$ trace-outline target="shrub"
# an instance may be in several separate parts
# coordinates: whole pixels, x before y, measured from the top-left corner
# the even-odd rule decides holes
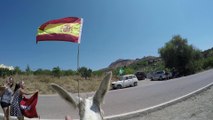
[[[55,78],[56,77],[60,78],[61,74],[61,71],[59,67],[54,67],[52,70],[52,74]]]
[[[213,56],[211,57],[206,58],[203,62],[203,68],[206,69],[213,68]]]

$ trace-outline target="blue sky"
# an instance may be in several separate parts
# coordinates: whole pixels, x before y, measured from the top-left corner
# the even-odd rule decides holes
[[[112,62],[118,59],[132,59],[141,58],[145,56],[159,56],[158,50],[175,35],[180,35],[188,40],[188,43],[193,45],[200,50],[205,50],[213,47],[213,6],[213,0],[33,0],[1,0],[0,7],[0,21],[1,25],[0,34],[0,64],[4,64],[10,66],[18,66],[25,71],[26,66],[29,65],[31,69],[35,70],[39,68],[48,69],[58,66],[62,69],[71,69],[76,70],[77,44],[66,42],[41,42],[36,45],[36,33],[39,26],[49,20],[72,16],[84,18],[84,23],[81,43],[80,46],[80,67],[84,66],[96,70],[107,67]]]

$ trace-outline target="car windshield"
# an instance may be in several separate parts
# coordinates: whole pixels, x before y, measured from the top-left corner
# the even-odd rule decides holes
[[[125,80],[124,79],[124,77],[122,75],[119,79],[119,81]]]
[[[119,79],[119,81],[126,80],[129,78],[126,76],[121,76]]]

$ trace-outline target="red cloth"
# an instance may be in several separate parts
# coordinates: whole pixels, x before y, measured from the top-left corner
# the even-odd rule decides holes
[[[34,94],[34,95],[29,98],[24,97],[21,101],[20,104],[22,110],[22,114],[26,117],[31,118],[38,118],[38,113],[37,115],[36,107],[38,99],[38,92]]]

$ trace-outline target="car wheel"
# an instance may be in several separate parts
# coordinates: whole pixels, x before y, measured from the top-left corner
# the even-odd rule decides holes
[[[134,82],[134,86],[137,86],[137,82]]]
[[[112,89],[118,89],[116,87],[112,87]]]
[[[118,90],[119,89],[122,89],[122,86],[121,85],[117,85]]]

